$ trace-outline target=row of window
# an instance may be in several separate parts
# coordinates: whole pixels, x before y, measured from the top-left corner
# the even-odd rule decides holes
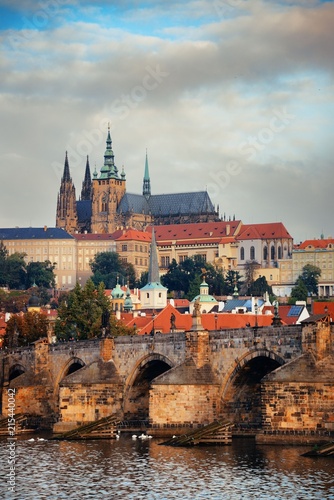
[[[149,299],[150,298],[150,294],[148,291],[146,294],[146,298]],[[162,298],[162,294],[160,291],[158,294],[159,299],[160,298]]]
[[[314,259],[315,258],[318,260],[320,260],[321,255],[316,254],[316,256],[308,254],[309,255],[301,255],[295,254],[295,256],[296,260],[303,261],[309,261]],[[322,260],[324,261],[329,260],[327,261],[331,261],[333,260],[332,253],[328,254],[323,254],[322,256]]]
[[[146,266],[146,268],[148,264],[148,260],[147,259],[139,258],[135,258],[135,265]]]
[[[249,252],[249,256],[246,257],[246,259],[248,258],[251,260],[256,260],[257,256],[256,257],[255,247],[251,245]],[[270,246],[270,259],[275,261],[276,257],[276,250],[274,246]],[[241,261],[245,260],[245,249],[246,248],[242,247],[240,249],[240,259]],[[268,258],[268,249],[266,245],[263,249],[263,260],[267,260]],[[277,250],[277,259],[282,259],[282,249],[280,245]],[[284,248],[285,253],[287,250],[287,248]]]
[[[120,185],[122,184],[122,181],[118,180],[99,180],[98,184],[101,185],[107,185],[111,184]]]
[[[314,262],[306,261],[305,260],[305,264],[310,264],[315,265],[321,269],[326,269],[328,266],[328,269],[332,269],[332,263],[327,263],[325,262],[321,263],[321,262],[317,260],[314,264]],[[304,264],[304,263],[296,262],[295,261],[293,265],[294,269],[300,269]]]
[[[135,251],[138,252],[146,252],[147,254],[148,248],[146,245],[137,245],[136,243],[135,247]],[[127,244],[123,244],[122,247],[122,252],[127,252],[128,250],[128,246]]]
[[[161,267],[163,268],[167,268],[170,264],[170,257],[168,256],[162,256],[161,259]],[[185,260],[190,257],[186,254],[184,255],[179,255],[178,260],[179,258],[179,263],[181,263],[185,261]],[[206,262],[207,260],[207,255],[205,254],[196,254],[197,256],[203,260],[203,262]]]

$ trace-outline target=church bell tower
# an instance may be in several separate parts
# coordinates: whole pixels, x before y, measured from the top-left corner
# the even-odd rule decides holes
[[[126,183],[124,169],[120,175],[114,161],[114,154],[112,148],[112,142],[110,134],[110,127],[108,124],[108,133],[106,143],[106,150],[104,156],[104,164],[100,170],[100,176],[95,170],[93,175],[92,188],[92,212],[91,233],[111,233],[116,230],[117,222],[117,209],[121,200],[125,193],[126,189]]]

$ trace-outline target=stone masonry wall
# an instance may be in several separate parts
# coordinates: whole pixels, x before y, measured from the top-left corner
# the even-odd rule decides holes
[[[217,418],[218,386],[212,385],[154,385],[150,392],[150,420],[153,426],[178,426],[193,424],[208,424]]]
[[[102,384],[76,384],[60,387],[59,397],[60,403],[60,420],[54,427],[54,432],[64,432],[84,423],[93,422],[112,414],[122,419],[122,405],[123,399],[122,386],[113,384],[104,383]]]
[[[25,386],[14,388],[15,392],[15,411],[16,415],[21,414],[28,414],[33,416],[50,417],[54,412],[54,408],[52,407],[53,399],[53,392],[51,387],[39,385],[33,386]],[[3,397],[3,414],[8,416],[8,410],[6,402],[7,398]]]
[[[265,382],[262,387],[263,429],[272,431],[293,430],[311,430],[334,431],[334,385],[331,383],[319,383],[315,382],[285,382],[284,384],[275,382]]]

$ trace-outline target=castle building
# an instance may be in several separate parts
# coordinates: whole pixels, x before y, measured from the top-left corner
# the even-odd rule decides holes
[[[268,284],[273,287],[273,293],[277,296],[283,297],[290,294],[292,286],[292,259],[293,239],[282,222],[273,222],[273,223],[247,224],[242,225],[241,229],[236,238],[238,246],[237,268],[241,275],[244,275],[246,267],[250,262],[256,265],[254,271],[254,280],[264,276]]]
[[[85,233],[110,234],[120,228],[129,227],[140,230],[144,229],[151,224],[158,225],[215,221],[219,221],[219,214],[206,191],[166,194],[152,195],[147,153],[146,154],[142,194],[126,193],[126,176],[123,168],[120,174],[115,162],[110,133],[110,127],[108,127],[104,163],[98,175],[96,168],[91,178],[89,160],[87,156],[85,175],[82,187],[80,199],[76,201],[76,191],[70,173],[69,159],[66,152],[64,169],[57,201],[56,227],[61,228],[71,234],[78,233]]]
[[[318,284],[318,293],[320,297],[330,297],[334,296],[334,239],[330,237],[326,238],[322,238],[318,239],[306,240],[295,246],[293,250],[293,281],[295,282],[302,273],[304,265],[310,264],[318,267],[321,271]]]
[[[34,262],[42,262],[49,261],[55,265],[55,274],[56,288],[62,290],[72,289],[75,285],[77,280],[77,246],[75,238],[64,230],[57,228],[49,228],[45,226],[42,228],[36,228],[32,227],[26,228],[0,228],[0,239],[4,244],[10,256],[16,253],[24,254],[25,263]]]
[[[238,245],[236,237],[242,227],[242,222],[239,220],[226,221],[227,220],[223,220],[214,222],[179,224],[160,225],[154,228],[159,251],[160,263],[160,267],[165,273],[174,258],[179,264],[186,259],[193,256],[199,256],[206,262],[212,263],[216,268],[225,271],[236,269],[238,254]],[[149,232],[151,228],[146,229]]]

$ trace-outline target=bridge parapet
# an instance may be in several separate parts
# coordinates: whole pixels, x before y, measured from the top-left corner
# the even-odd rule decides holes
[[[90,340],[69,341],[65,342],[61,342],[49,344],[49,352],[56,352],[60,351],[64,352],[70,349],[91,350],[98,350],[102,339],[88,339]]]

